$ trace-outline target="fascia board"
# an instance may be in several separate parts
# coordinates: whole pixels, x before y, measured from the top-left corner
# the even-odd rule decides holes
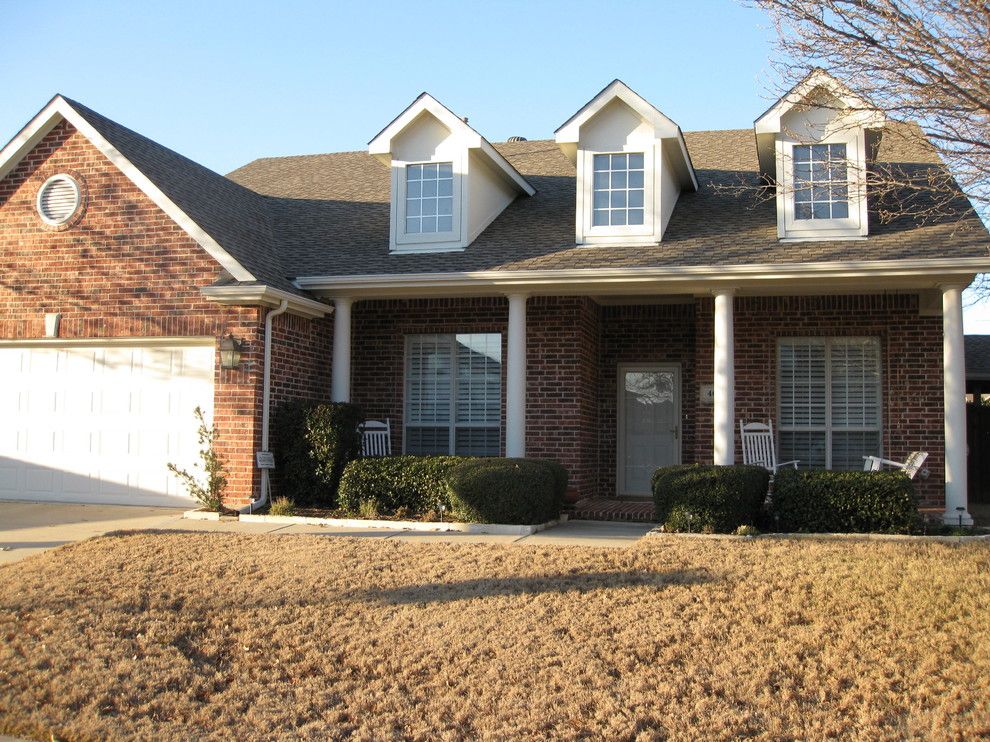
[[[277,306],[285,299],[288,303],[288,309],[291,313],[310,318],[320,318],[332,313],[333,307],[320,302],[267,286],[208,286],[200,289],[200,293],[209,300],[226,305],[250,305]]]

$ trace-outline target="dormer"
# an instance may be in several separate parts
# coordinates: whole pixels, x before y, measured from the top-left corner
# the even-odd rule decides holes
[[[369,143],[369,153],[391,169],[390,253],[459,251],[465,249],[519,194],[534,195],[536,191],[489,142],[460,118],[427,93],[423,93]]]
[[[566,156],[575,164],[577,181],[575,232],[577,244],[644,244],[660,242],[679,195],[684,189],[697,190],[698,184],[680,128],[661,112],[619,80],[615,80],[555,131],[556,142]]]
[[[823,70],[817,68],[754,122],[761,173],[776,185],[778,238],[785,240],[816,240],[865,238],[868,233],[867,190],[867,133],[884,125],[883,114]]]

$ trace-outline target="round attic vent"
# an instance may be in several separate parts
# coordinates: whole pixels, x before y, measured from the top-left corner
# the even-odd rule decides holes
[[[37,210],[43,221],[47,224],[55,226],[65,224],[76,212],[80,204],[80,189],[78,183],[71,176],[64,174],[59,174],[51,177],[46,181],[38,192],[37,203]]]
[[[511,142],[523,142],[528,141],[525,137],[519,136],[512,136],[506,141]]]

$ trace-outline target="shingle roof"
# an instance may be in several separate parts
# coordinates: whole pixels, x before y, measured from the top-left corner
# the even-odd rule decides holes
[[[268,200],[248,189],[70,99],[64,100],[187,215],[261,282],[279,289],[301,294],[286,277],[293,273],[282,266],[273,232]]]
[[[758,184],[757,148],[752,129],[686,132],[685,139],[698,176],[700,191],[681,195],[661,243],[655,245],[581,247],[574,242],[575,168],[552,140],[499,143],[493,146],[538,190],[535,196],[517,198],[465,251],[457,253],[389,255],[389,171],[380,162],[362,152],[259,159],[230,173],[228,178],[269,197],[273,230],[278,239],[281,262],[291,277],[505,270],[730,265],[914,258],[987,257],[990,237],[975,214],[922,225],[907,217],[884,224],[872,213],[869,239],[787,243],[778,241],[774,201],[719,191],[716,185]],[[884,137],[877,158],[880,162],[937,163],[931,150],[894,133]]]
[[[990,335],[965,335],[965,352],[966,374],[967,378],[976,379],[990,379]]]

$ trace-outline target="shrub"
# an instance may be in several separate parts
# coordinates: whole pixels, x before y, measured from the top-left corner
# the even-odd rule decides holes
[[[207,426],[202,409],[197,406],[193,411],[198,423],[198,442],[200,446],[199,456],[203,464],[194,464],[194,468],[202,468],[206,476],[206,481],[203,485],[196,475],[184,469],[180,469],[173,463],[168,463],[167,467],[183,484],[193,498],[197,500],[206,511],[220,512],[223,507],[223,496],[227,483],[225,464],[224,460],[216,450],[215,445],[217,434],[215,426]]]
[[[272,502],[269,508],[269,514],[277,516],[291,516],[295,515],[295,505],[291,500],[286,497],[279,497]]]
[[[566,487],[566,470],[561,474],[562,467],[547,461],[524,459],[494,458],[478,458],[462,462],[451,470],[449,477],[453,519],[481,523],[526,524],[542,523],[558,517]]]
[[[544,522],[558,517],[567,483],[567,472],[558,463],[529,459],[479,458],[448,456],[412,456],[410,455],[359,459],[348,464],[341,481],[338,500],[340,508],[362,517],[384,515],[408,515],[436,519],[515,524],[527,524]]]
[[[770,511],[776,527],[783,531],[816,532],[908,532],[914,527],[919,517],[912,481],[900,471],[881,472],[808,470],[783,470],[776,475]]]
[[[346,464],[360,455],[361,439],[357,429],[363,418],[361,410],[357,405],[342,403],[310,403],[299,401],[290,401],[280,406],[275,414],[274,441],[278,465],[275,471],[280,493],[297,504],[333,507],[337,504],[337,493],[341,476]]]
[[[363,508],[368,512],[372,507],[380,514],[394,514],[401,508],[418,515],[430,510],[450,509],[450,499],[447,475],[451,469],[466,458],[453,456],[419,456],[404,455],[358,459],[349,463],[342,477],[338,495],[338,506],[351,513],[360,514]]]
[[[662,467],[655,472],[652,479],[653,496],[657,519],[667,530],[678,531],[732,533],[742,525],[754,523],[758,520],[769,485],[769,473],[760,466],[718,466],[693,464]]]

